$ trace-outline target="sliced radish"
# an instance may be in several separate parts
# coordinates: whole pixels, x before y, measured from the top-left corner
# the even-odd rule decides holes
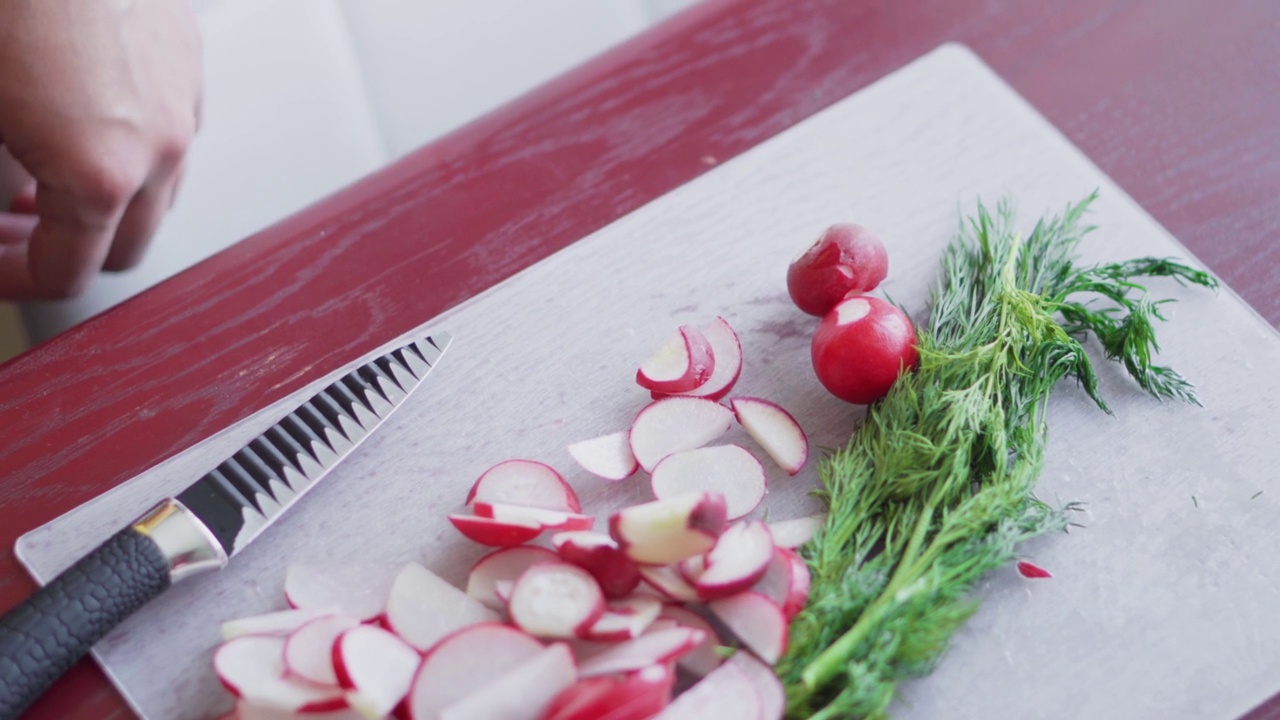
[[[708,608],[746,647],[770,665],[775,664],[786,650],[789,632],[787,618],[778,604],[768,597],[758,592],[749,591],[711,602]]]
[[[640,573],[644,581],[667,599],[679,602],[694,602],[700,600],[696,588],[673,566],[645,566],[640,568]]]
[[[777,547],[794,549],[810,541],[827,519],[825,514],[797,518],[769,523],[770,529]]]
[[[593,516],[509,504],[478,501],[472,504],[475,516],[492,519],[502,522],[522,525],[535,523],[544,529],[569,530],[588,530],[593,527],[595,520]]]
[[[497,610],[505,608],[506,602],[498,597],[495,591],[495,585],[500,582],[514,583],[516,578],[535,563],[557,560],[557,554],[545,548],[533,546],[517,546],[497,550],[482,558],[473,566],[468,577],[466,594],[488,607]]]
[[[721,446],[705,447],[673,453],[659,462],[652,471],[651,486],[655,496],[661,500],[693,492],[708,492],[719,493],[725,497],[727,517],[731,520],[745,516],[758,506],[766,492],[765,472],[759,461],[746,449],[738,445],[730,444]]]
[[[763,663],[760,659],[749,653],[737,652],[725,663],[741,670],[750,679],[761,697],[762,720],[781,720],[785,712],[786,700],[784,686],[771,667]]]
[[[463,627],[483,622],[498,621],[499,615],[419,564],[411,562],[403,568],[389,591],[384,618],[386,627],[419,651],[427,650],[443,637]]]
[[[564,512],[581,513],[581,507],[577,495],[559,473],[545,463],[521,459],[513,459],[498,463],[482,473],[467,495],[466,504],[481,502],[512,504]]]
[[[285,638],[272,636],[244,635],[222,644],[214,654],[213,661],[215,673],[225,688],[237,697],[254,704],[291,712],[321,712],[345,709],[349,705],[343,692],[335,687],[319,686],[286,676],[286,669],[284,657]]]
[[[729,527],[719,538],[714,548],[703,557],[686,560],[684,564],[697,565],[697,570],[684,575],[692,583],[700,599],[705,601],[727,597],[749,589],[763,577],[773,558],[775,549],[767,526],[762,521],[738,522]]]
[[[504,609],[509,602],[515,584],[514,580],[500,580],[494,583],[494,594],[501,604]]]
[[[707,552],[724,529],[727,519],[726,499],[721,493],[695,492],[624,508],[610,517],[610,533],[627,556],[638,563],[654,565],[665,565]]]
[[[289,566],[286,572],[284,587],[287,601],[293,608],[353,616],[363,621],[375,618],[382,612],[387,592],[399,568],[391,565],[357,564],[344,564],[328,565],[296,563]]]
[[[347,696],[351,706],[368,717],[379,718],[389,713],[405,698],[421,660],[420,654],[411,646],[387,630],[369,625],[362,625],[346,631],[339,635],[332,648],[333,664],[339,684],[352,691]]]
[[[534,656],[509,669],[484,686],[443,709],[438,716],[442,720],[539,720],[555,698],[576,681],[575,662],[568,646],[562,643],[555,643]]]
[[[663,608],[663,602],[656,598],[644,596],[635,596],[606,603],[604,614],[581,636],[586,639],[600,641],[622,641],[632,639],[641,635],[658,616]]]
[[[729,323],[721,317],[717,317],[705,328],[704,333],[711,346],[715,362],[712,374],[703,384],[692,390],[674,394],[682,396],[705,397],[712,400],[719,400],[728,394],[739,378],[743,364],[743,354],[739,338]]]
[[[465,515],[449,515],[448,518],[457,530],[469,539],[480,544],[493,547],[507,547],[516,546],[534,539],[543,532],[543,527],[534,521],[507,522],[481,517]]]
[[[413,681],[407,704],[409,717],[413,720],[427,720],[439,717],[440,711],[483,687],[497,676],[542,652],[543,644],[514,627],[493,623],[485,623],[465,628],[441,640],[425,657]]]
[[[712,374],[716,361],[712,353],[712,346],[701,330],[691,325],[685,325],[639,368],[636,375],[636,383],[648,390],[665,393],[686,392],[702,385]]]
[[[579,668],[579,677],[590,677],[614,673],[635,671],[652,665],[673,661],[694,649],[705,637],[703,631],[694,628],[678,627],[645,634],[621,643],[584,661]]]
[[[553,638],[568,638],[584,635],[605,611],[605,600],[598,583],[588,572],[573,564],[557,561],[534,565],[521,574],[513,586],[507,608],[512,621],[518,627],[536,637]]]
[[[763,711],[763,701],[752,677],[739,666],[725,663],[678,696],[652,720],[766,720]]]
[[[738,397],[731,400],[730,404],[739,423],[753,440],[759,444],[778,466],[791,475],[797,474],[807,461],[809,450],[809,442],[800,425],[790,413],[775,403],[755,397]]]
[[[219,720],[366,720],[363,716],[355,710],[348,708],[340,710],[315,712],[309,711],[304,713],[287,711],[255,704],[238,699],[235,709],[231,714],[220,717]]]
[[[689,609],[679,605],[667,604],[663,609],[655,625],[667,619],[681,626],[700,630],[704,632],[704,638],[695,648],[678,660],[679,666],[694,675],[700,677],[707,675],[724,661],[717,649],[721,644],[717,631],[706,619]]]
[[[288,673],[303,680],[320,684],[337,685],[338,681],[333,665],[331,650],[338,636],[347,630],[360,624],[357,618],[335,615],[318,618],[306,623],[288,636],[284,648],[284,659]]]
[[[772,558],[764,575],[753,589],[767,596],[779,605],[788,621],[795,617],[807,602],[811,581],[811,576],[808,565],[796,552],[786,548],[775,548]]]
[[[547,710],[542,720],[646,720],[662,710],[670,701],[676,676],[668,666],[659,664],[622,676],[600,676],[582,679],[558,695]]]
[[[627,430],[573,443],[567,447],[567,451],[579,465],[588,472],[604,479],[617,481],[629,477],[635,473],[639,466],[630,447]]]
[[[249,617],[236,619],[225,622],[221,628],[223,639],[228,640],[245,635],[269,635],[286,636],[311,620],[331,614],[327,611],[312,609],[290,609]]]
[[[556,533],[550,540],[562,559],[581,567],[593,575],[607,598],[623,598],[635,590],[641,579],[637,565],[624,553],[613,539],[601,533],[580,531]]]
[[[631,427],[628,438],[633,455],[647,472],[651,472],[658,462],[669,454],[700,447],[725,434],[732,425],[734,416],[732,410],[712,400],[695,397],[667,397],[651,403],[638,413]]]

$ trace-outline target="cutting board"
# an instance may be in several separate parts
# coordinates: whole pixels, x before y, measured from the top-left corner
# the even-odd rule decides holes
[[[881,289],[922,320],[941,251],[976,202],[1015,195],[1028,229],[1035,218],[1100,189],[1092,220],[1101,227],[1081,249],[1087,262],[1147,255],[1188,257],[1189,253],[966,48],[945,46],[422,326],[454,333],[457,340],[426,385],[364,446],[226,570],[177,586],[96,646],[95,655],[134,708],[146,718],[206,718],[230,706],[209,668],[222,620],[283,608],[282,581],[287,563],[299,561],[398,563],[415,559],[458,584],[483,550],[459,537],[446,521],[481,470],[503,459],[532,457],[560,468],[595,514],[649,498],[644,479],[608,485],[577,469],[564,448],[568,443],[624,428],[649,397],[632,382],[634,370],[680,323],[704,323],[721,314],[739,330],[747,361],[736,392],[774,399],[793,411],[818,449],[842,445],[863,413],[826,395],[809,369],[809,337],[817,321],[791,307],[783,284],[786,265],[830,223],[855,220],[878,230],[891,250],[890,277]],[[1022,552],[1055,574],[1051,580],[1026,581],[1009,568],[994,572],[976,589],[983,608],[959,633],[933,675],[904,685],[893,715],[903,718],[1236,718],[1280,688],[1280,563],[1274,558],[1279,536],[1280,456],[1276,441],[1280,336],[1227,288],[1216,294],[1160,282],[1154,290],[1178,298],[1162,331],[1164,358],[1198,384],[1204,408],[1159,403],[1143,395],[1113,366],[1101,373],[1115,416],[1102,415],[1071,383],[1060,387],[1051,404],[1049,456],[1038,491],[1050,503],[1083,502],[1082,528],[1029,543]],[[285,400],[20,539],[19,555],[38,581],[46,581],[138,513],[198,475],[289,410]],[[812,463],[794,478],[771,468],[765,512],[775,520],[813,513],[816,471]],[[750,443],[738,429],[725,440]]]

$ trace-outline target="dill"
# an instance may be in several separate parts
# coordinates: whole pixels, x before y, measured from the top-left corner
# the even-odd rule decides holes
[[[1015,232],[1012,203],[1003,200],[992,213],[981,203],[943,255],[939,288],[932,294],[929,324],[919,331],[920,361],[916,371],[902,377],[884,399],[872,406],[847,446],[824,457],[819,464],[820,495],[829,507],[828,521],[802,552],[814,575],[809,605],[793,620],[789,650],[776,668],[787,689],[789,718],[884,718],[899,681],[931,671],[953,633],[978,607],[970,592],[981,575],[1013,560],[1019,542],[1068,527],[1071,505],[1053,509],[1032,494],[1044,460],[1046,401],[1058,381],[1073,377],[1100,409],[1110,412],[1099,391],[1097,375],[1081,341],[1093,335],[1108,359],[1120,363],[1142,388],[1157,398],[1197,403],[1192,386],[1173,369],[1152,364],[1159,349],[1154,329],[1165,301],[1152,300],[1138,280],[1158,276],[1215,289],[1213,277],[1170,259],[1150,258],[1086,267],[1074,264],[1075,249],[1091,228],[1082,221],[1094,193],[1056,217],[1042,219],[1024,239]]]

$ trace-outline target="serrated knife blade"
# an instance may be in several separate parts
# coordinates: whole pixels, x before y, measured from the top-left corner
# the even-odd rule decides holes
[[[191,576],[224,567],[374,431],[419,386],[436,365],[453,339],[449,334],[439,333],[408,343],[358,366],[314,395],[175,496],[162,501],[0,619],[0,720],[14,718],[114,627],[173,584]]]

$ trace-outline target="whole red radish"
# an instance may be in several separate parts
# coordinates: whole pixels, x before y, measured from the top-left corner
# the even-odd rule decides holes
[[[814,335],[811,347],[813,367],[819,380],[826,389],[840,399],[857,404],[869,404],[885,396],[900,374],[912,370],[918,359],[915,330],[908,316],[894,305],[878,298],[855,296],[840,302],[823,318]]]
[[[813,245],[789,264],[787,276],[787,286],[792,299],[799,309],[809,314],[822,317],[850,292],[865,293],[875,288],[886,277],[888,270],[888,256],[885,247],[877,235],[863,226],[852,224],[837,224],[828,228]]]

